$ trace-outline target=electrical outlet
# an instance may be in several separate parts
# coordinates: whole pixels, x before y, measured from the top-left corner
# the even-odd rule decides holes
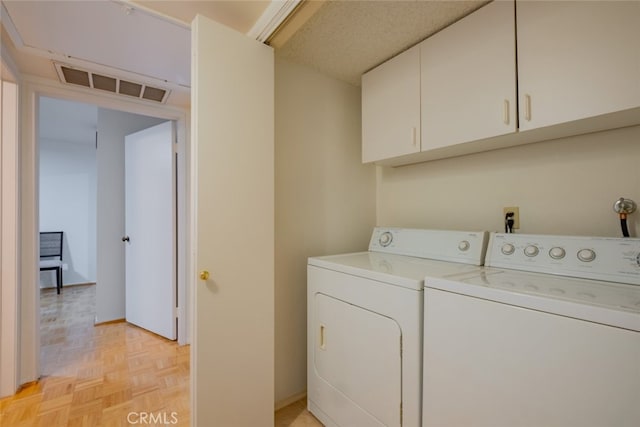
[[[503,220],[505,219],[507,212],[512,212],[514,213],[513,220],[514,220],[514,224],[513,229],[519,229],[520,227],[519,207],[504,207],[503,210]]]

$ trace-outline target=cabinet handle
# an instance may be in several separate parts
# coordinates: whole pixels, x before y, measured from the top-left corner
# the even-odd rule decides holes
[[[524,110],[525,118],[527,121],[531,121],[531,97],[529,94],[525,94]]]
[[[503,105],[503,121],[505,125],[508,125],[510,123],[509,110],[509,100],[507,99],[505,99]]]
[[[325,350],[326,349],[325,342],[325,325],[321,324],[320,323],[319,338],[319,346],[321,350]]]
[[[417,145],[417,136],[416,127],[412,127],[411,134],[412,141],[412,145],[415,146]]]

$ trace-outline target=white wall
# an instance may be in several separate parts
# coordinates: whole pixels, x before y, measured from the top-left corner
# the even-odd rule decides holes
[[[503,206],[519,206],[521,229],[515,232],[526,233],[610,236],[621,236],[618,216],[612,210],[613,203],[620,197],[630,198],[640,203],[640,126],[636,126],[470,155],[396,168],[377,167],[377,225],[427,228],[500,231],[504,229],[502,213]],[[640,211],[629,216],[629,228],[633,237],[640,234]]]
[[[276,117],[275,190],[276,194],[275,347],[275,398],[277,408],[306,392],[306,266],[308,257],[338,253],[366,250],[375,219],[375,167],[361,165],[361,133],[360,89],[325,76],[305,67],[277,59],[275,86]]]
[[[124,136],[158,124],[166,120],[101,108],[98,111],[97,187],[97,254],[96,322],[103,322],[125,318],[125,257],[124,246],[121,240],[125,230],[125,213]]]
[[[63,274],[63,284],[88,283],[96,281],[96,151],[94,139],[83,143],[44,139],[39,139],[40,157],[40,204],[39,209],[40,231],[64,231],[63,259],[65,266]],[[41,287],[56,287],[55,271],[45,271],[40,273]]]

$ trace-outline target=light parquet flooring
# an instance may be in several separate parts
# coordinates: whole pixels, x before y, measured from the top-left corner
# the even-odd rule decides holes
[[[44,426],[127,426],[136,424],[190,426],[189,391],[189,346],[182,346],[124,322],[94,326],[95,308],[95,285],[64,287],[62,295],[57,295],[55,289],[41,290],[41,360],[43,376],[39,382],[24,387],[15,396],[0,400],[0,427]]]
[[[55,289],[42,289],[41,294],[41,360],[43,376],[39,381],[23,387],[16,395],[0,400],[0,427],[126,426],[137,425],[153,426],[158,425],[190,426],[189,385],[189,346],[182,346],[125,322],[94,326],[95,310],[95,285],[64,287],[62,295],[57,295]],[[300,400],[275,413],[275,427],[322,427],[321,423],[306,410],[306,400]]]
[[[306,408],[306,398],[293,403],[284,408],[276,411],[274,427],[324,427]]]

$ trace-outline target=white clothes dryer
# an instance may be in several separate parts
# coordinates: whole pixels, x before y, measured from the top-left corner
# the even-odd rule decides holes
[[[491,234],[484,270],[455,278],[426,279],[424,299],[423,427],[460,426],[631,427],[640,425],[640,266],[640,239]]]
[[[483,232],[444,231],[389,228],[375,228],[367,252],[308,258],[308,409],[327,427],[421,426],[421,389],[423,284],[425,275],[441,277],[477,271],[483,260],[486,248],[487,234]]]

